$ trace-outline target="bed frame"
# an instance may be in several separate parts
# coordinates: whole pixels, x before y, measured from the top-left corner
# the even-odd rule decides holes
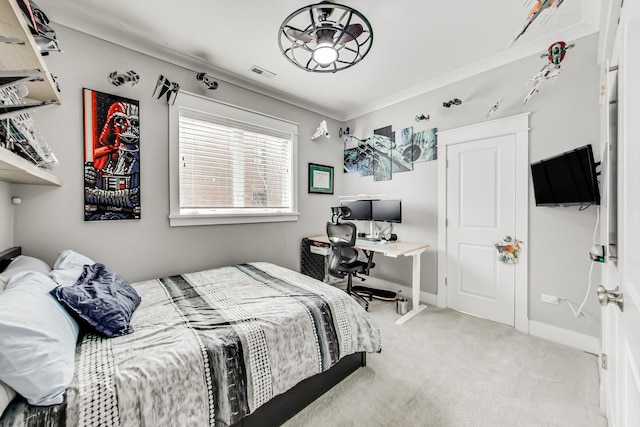
[[[323,394],[359,368],[366,366],[366,353],[362,352],[350,355],[343,358],[327,371],[318,374],[301,382],[286,392],[270,400],[251,414],[231,427],[274,427],[279,426],[299,412]]]
[[[0,252],[0,272],[4,271],[7,266],[8,266],[12,259],[22,254],[21,247],[13,247]]]
[[[318,374],[301,382],[286,392],[273,398],[248,416],[231,427],[275,427],[281,425],[341,381],[361,367],[366,366],[366,353],[358,352],[343,358],[327,371]],[[21,247],[14,247],[0,252],[0,273],[4,270],[13,258],[22,254]]]

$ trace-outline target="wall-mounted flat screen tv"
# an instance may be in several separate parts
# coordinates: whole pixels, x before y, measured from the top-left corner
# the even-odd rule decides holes
[[[600,195],[598,185],[596,167],[600,164],[594,162],[592,146],[589,144],[553,157],[531,164],[531,170],[532,174],[536,206],[587,206],[600,204]]]

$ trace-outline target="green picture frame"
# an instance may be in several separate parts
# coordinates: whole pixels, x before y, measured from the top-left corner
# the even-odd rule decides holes
[[[309,163],[308,168],[308,193],[329,194],[333,194],[334,190],[334,167],[312,163]]]

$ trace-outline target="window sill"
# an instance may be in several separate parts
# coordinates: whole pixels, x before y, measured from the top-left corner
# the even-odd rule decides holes
[[[292,213],[264,214],[250,214],[242,215],[238,214],[232,215],[183,215],[177,214],[169,215],[170,227],[183,226],[219,225],[230,224],[265,223],[278,222],[297,221],[300,214],[297,212]]]

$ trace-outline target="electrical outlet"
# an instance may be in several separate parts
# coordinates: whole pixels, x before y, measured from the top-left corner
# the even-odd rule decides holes
[[[541,294],[541,301],[547,303],[553,304],[557,304],[559,303],[559,299],[558,297],[546,294]]]

